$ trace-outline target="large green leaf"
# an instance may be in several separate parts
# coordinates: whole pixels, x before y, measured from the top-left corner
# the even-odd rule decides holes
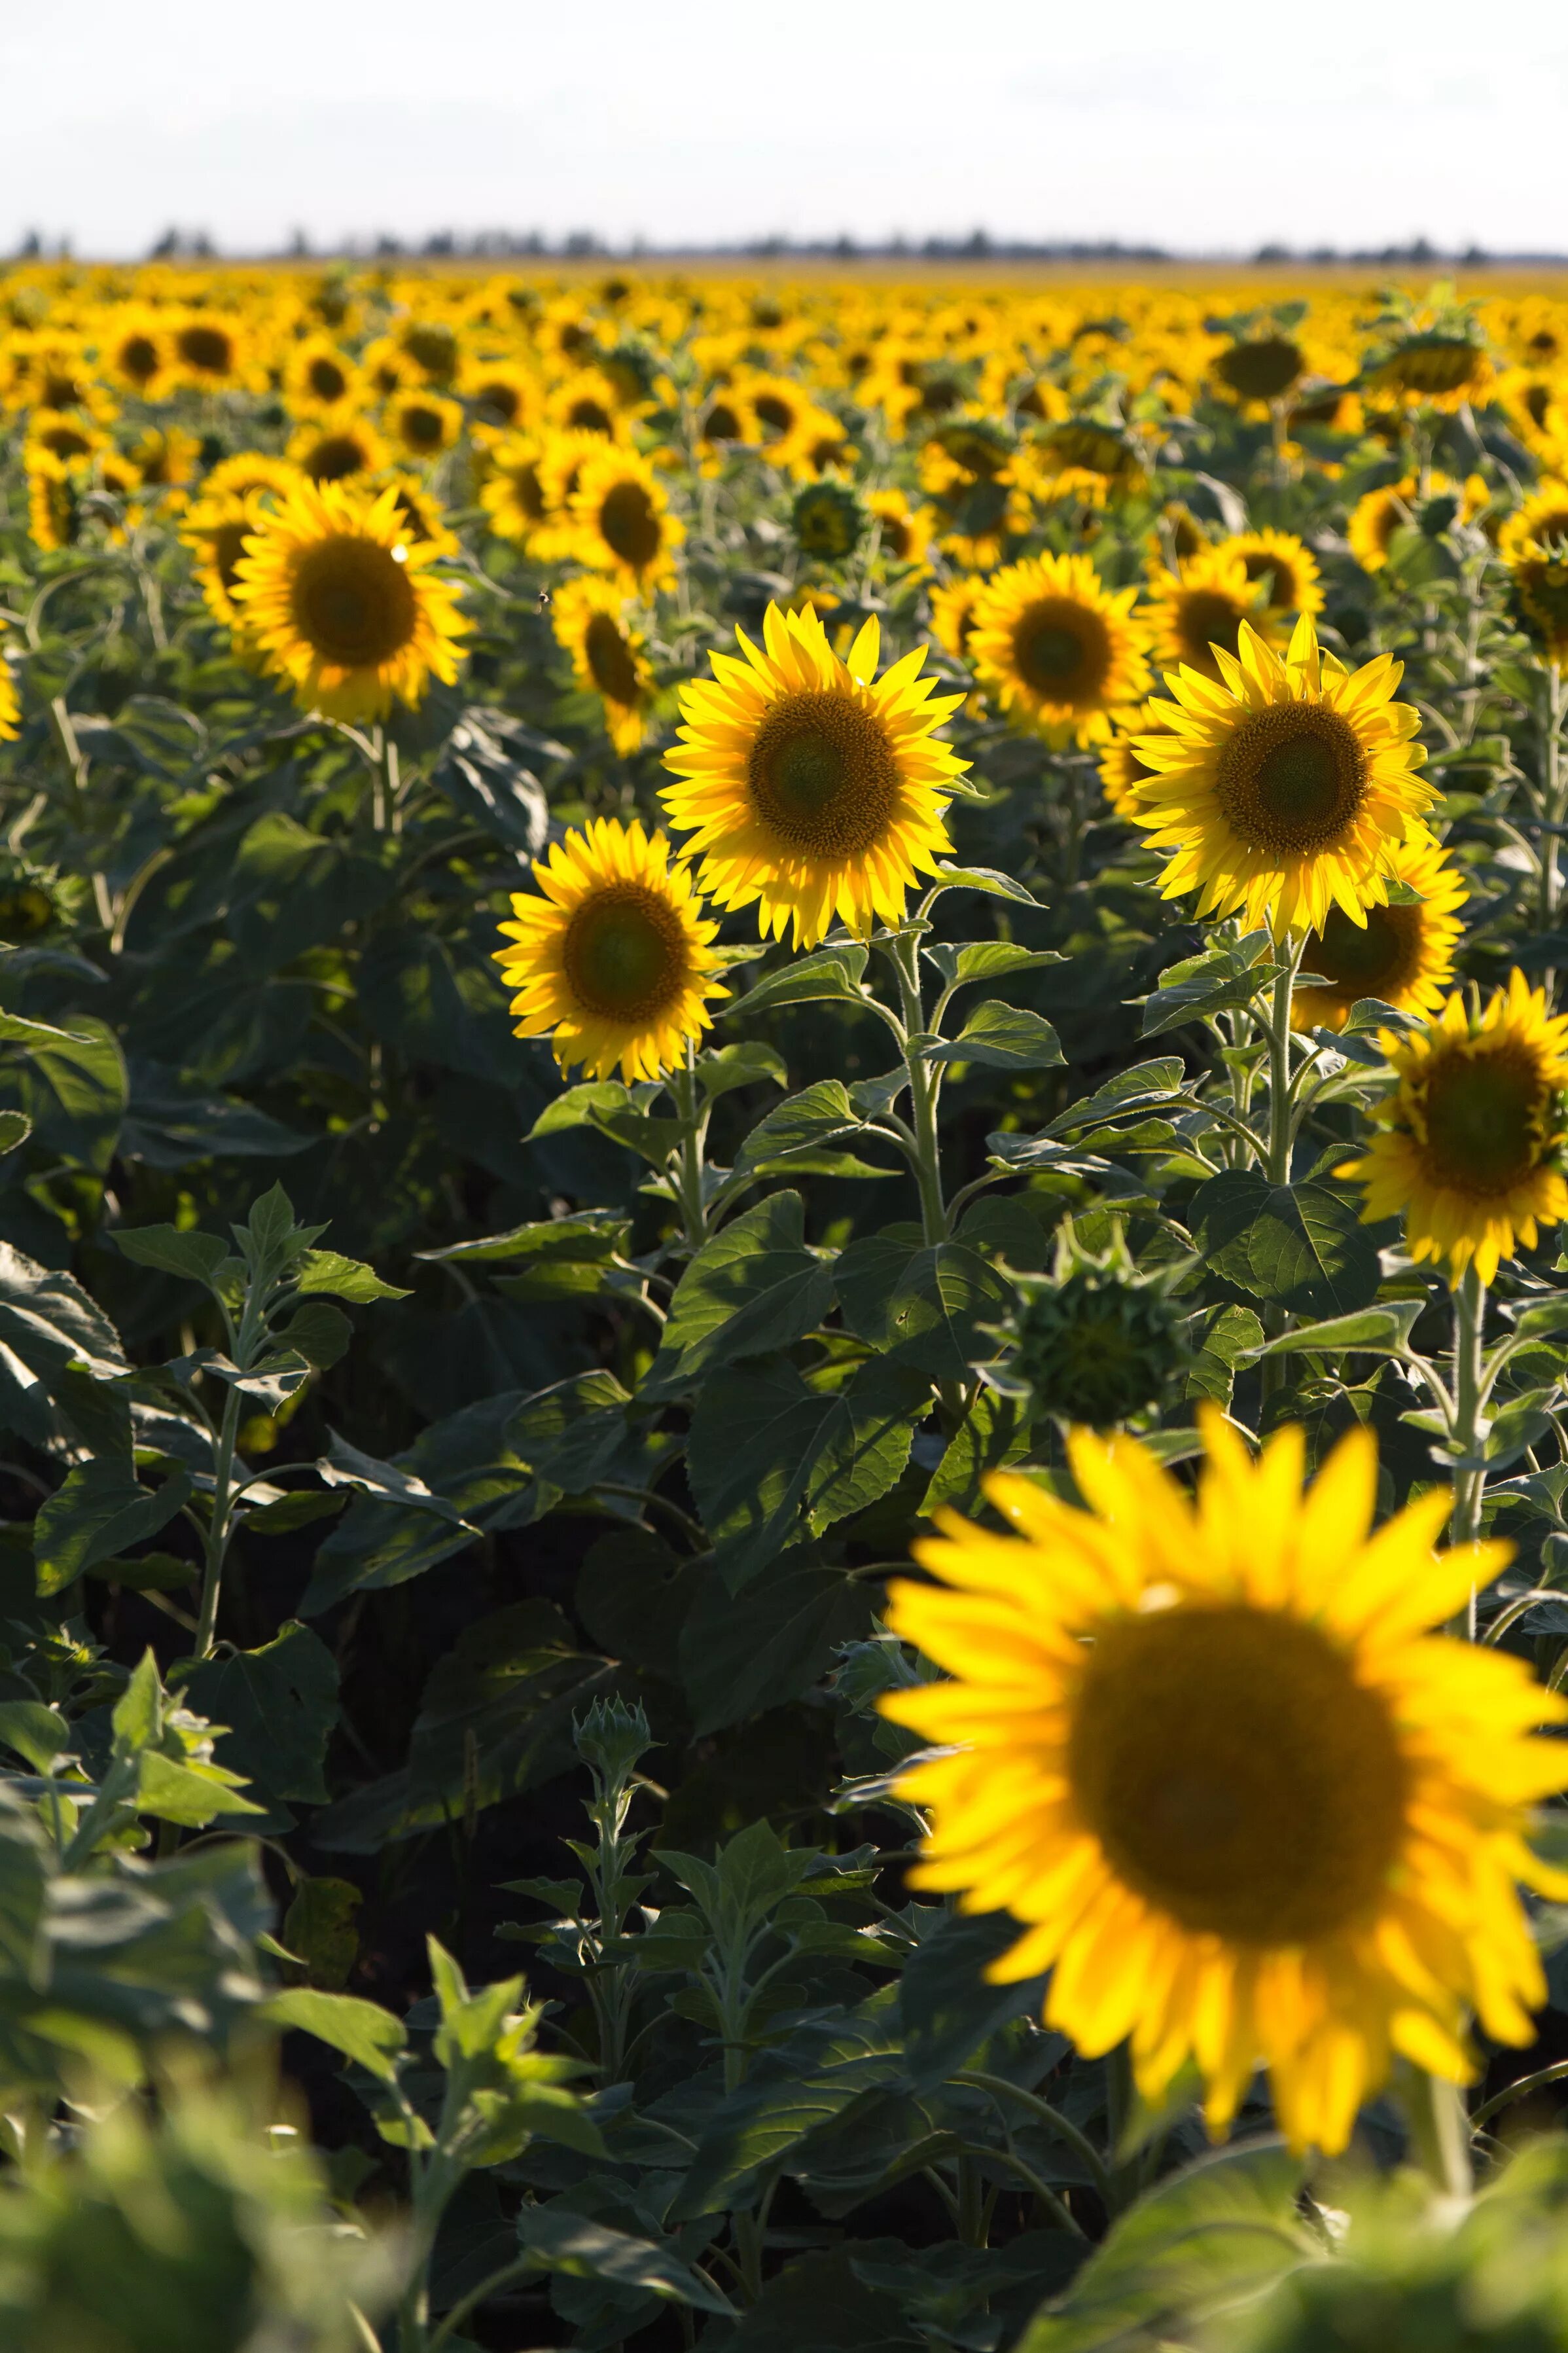
[[[644,1388],[645,1397],[666,1396],[691,1384],[718,1366],[784,1348],[820,1324],[833,1300],[832,1268],[805,1245],[804,1206],[799,1193],[788,1190],[770,1195],[737,1218],[704,1244],[689,1264],[675,1293],[655,1366]]]
[[[200,1664],[181,1687],[184,1701],[210,1720],[229,1727],[216,1747],[216,1761],[246,1778],[252,1798],[268,1802],[285,1830],[293,1824],[288,1803],[325,1804],[331,1795],[323,1773],[327,1745],[338,1716],[338,1666],[332,1653],[316,1635],[298,1620],[289,1620],[272,1641],[253,1651],[227,1651]]]
[[[837,1647],[869,1630],[876,1599],[867,1585],[824,1563],[809,1549],[787,1551],[766,1577],[733,1594],[717,1569],[710,1571],[693,1599],[679,1636],[679,1667],[700,1737],[795,1697],[825,1673]]]
[[[1207,1179],[1194,1195],[1190,1213],[1193,1231],[1206,1264],[1219,1276],[1258,1298],[1296,1313],[1322,1317],[1348,1315],[1373,1303],[1381,1277],[1378,1249],[1371,1230],[1360,1222],[1352,1197],[1316,1183],[1276,1187],[1258,1172],[1236,1170]]]
[[[924,1246],[915,1227],[900,1225],[851,1243],[837,1260],[835,1279],[845,1323],[858,1337],[889,1353],[893,1360],[939,1379],[965,1380],[973,1363],[994,1356],[997,1343],[981,1327],[997,1323],[1016,1299],[1012,1285],[974,1250],[960,1240]]]
[[[87,1570],[158,1532],[174,1518],[193,1493],[190,1475],[182,1469],[171,1472],[155,1490],[139,1486],[128,1463],[114,1458],[96,1458],[71,1470],[59,1488],[40,1506],[35,1524],[35,1547],[39,1594],[47,1597],[61,1591]]]

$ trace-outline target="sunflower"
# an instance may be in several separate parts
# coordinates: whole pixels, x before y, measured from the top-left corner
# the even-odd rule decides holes
[[[1558,1223],[1568,1212],[1568,1185],[1563,1173],[1563,1090],[1568,1087],[1568,1017],[1548,1017],[1544,990],[1533,990],[1517,968],[1480,1013],[1472,1013],[1458,991],[1426,1029],[1404,1037],[1384,1030],[1379,1041],[1398,1079],[1398,1087],[1375,1113],[1380,1125],[1363,1158],[1341,1166],[1340,1176],[1359,1177],[1367,1190],[1363,1218],[1371,1223],[1403,1212],[1409,1251],[1415,1261],[1447,1260],[1452,1284],[1472,1261],[1481,1282],[1490,1282],[1501,1260],[1537,1244],[1537,1225]]]
[[[29,530],[34,543],[41,551],[51,552],[74,544],[80,532],[80,499],[90,487],[90,471],[86,459],[66,460],[41,448],[34,448],[24,470],[27,487]]]
[[[237,320],[198,309],[174,323],[172,336],[175,365],[181,381],[202,391],[212,391],[236,384],[244,373],[247,355],[245,332]]]
[[[1526,552],[1531,543],[1537,543],[1536,553],[1550,546],[1556,554],[1563,551],[1557,543],[1568,542],[1568,482],[1549,476],[1539,481],[1533,493],[1502,523],[1498,539],[1500,552],[1510,563]]]
[[[658,586],[674,575],[673,551],[684,537],[684,526],[669,512],[667,496],[647,459],[629,448],[605,448],[582,464],[571,499],[572,552],[592,567],[615,574],[632,587]]]
[[[897,489],[883,489],[868,493],[866,503],[878,526],[879,554],[885,562],[923,572],[929,569],[927,557],[935,521],[929,507],[911,507],[904,492]]]
[[[246,619],[235,599],[238,564],[251,537],[260,529],[266,512],[263,491],[254,489],[243,496],[231,492],[208,492],[190,507],[183,520],[179,537],[196,557],[195,576],[211,616],[233,632],[244,634]]]
[[[1139,797],[1140,787],[1156,774],[1138,756],[1137,739],[1151,733],[1169,733],[1159,714],[1163,705],[1147,702],[1110,713],[1113,733],[1101,750],[1099,764],[1100,779],[1107,802],[1114,813],[1127,821],[1136,821],[1144,807]]]
[[[930,589],[931,633],[938,644],[957,660],[969,662],[975,611],[988,584],[982,577],[962,576]]]
[[[1424,406],[1450,413],[1484,396],[1493,382],[1493,368],[1483,344],[1467,335],[1424,331],[1404,337],[1366,371],[1366,382],[1376,391],[1392,394],[1408,406]]]
[[[531,436],[512,434],[496,441],[489,449],[479,498],[492,533],[526,549],[536,535],[552,518],[542,475],[542,445]]]
[[[1231,343],[1213,357],[1208,371],[1226,396],[1242,404],[1270,403],[1283,398],[1300,379],[1308,360],[1300,345],[1283,332],[1276,331]]]
[[[421,700],[429,674],[449,684],[457,678],[456,639],[468,626],[455,608],[459,587],[430,573],[436,548],[409,543],[398,509],[395,484],[373,497],[338,484],[300,484],[279,507],[265,514],[237,565],[234,596],[247,634],[275,670],[292,682],[301,707],[345,720],[384,717],[395,696],[412,707]]]
[[[510,433],[525,429],[536,417],[540,404],[539,382],[525,367],[503,361],[469,362],[464,368],[460,387],[475,427],[488,433]]]
[[[987,584],[975,607],[968,655],[979,683],[994,691],[999,704],[1018,724],[1037,728],[1053,741],[1087,745],[1110,735],[1109,711],[1141,700],[1152,684],[1146,657],[1147,632],[1133,612],[1138,590],[1108,591],[1086,556],[1045,554],[1018,562],[999,572]]]
[[[963,698],[932,699],[936,680],[921,674],[926,655],[919,647],[873,682],[879,652],[879,623],[868,620],[842,660],[833,651],[816,611],[787,612],[769,604],[761,649],[737,628],[743,659],[714,652],[712,679],[682,690],[683,739],[664,758],[679,780],[660,792],[672,825],[696,830],[688,849],[702,853],[702,886],[725,908],[757,904],[760,934],[780,936],[790,924],[795,947],[815,945],[837,916],[855,931],[868,932],[875,917],[901,922],[909,889],[952,847],[944,828],[942,786],[967,767],[933,733]]]
[[[142,435],[130,452],[143,486],[172,493],[170,504],[179,505],[186,485],[194,480],[202,453],[202,443],[193,435],[174,425],[164,428],[150,428]]]
[[[405,456],[419,461],[431,461],[457,444],[463,428],[463,412],[458,402],[426,390],[411,390],[397,395],[386,406],[383,418],[393,440]]]
[[[577,683],[602,698],[605,730],[617,753],[624,757],[639,748],[647,733],[653,690],[653,676],[642,654],[643,638],[629,627],[626,617],[628,600],[621,588],[605,578],[588,575],[568,583],[552,595],[552,619],[556,639],[571,654]]]
[[[548,421],[557,432],[588,435],[622,443],[629,442],[628,427],[616,387],[601,370],[591,367],[577,370],[552,390],[545,404]]]
[[[174,361],[167,320],[153,309],[138,306],[117,311],[100,343],[100,357],[104,373],[120,386],[150,402],[163,398],[169,388]]]
[[[738,448],[759,445],[763,438],[763,427],[743,392],[731,384],[715,387],[700,413],[696,433],[700,470],[710,475],[719,474]]]
[[[1221,678],[1216,653],[1235,656],[1241,625],[1247,621],[1269,642],[1277,636],[1277,623],[1266,605],[1267,589],[1250,578],[1242,558],[1209,547],[1181,565],[1176,572],[1153,567],[1149,583],[1152,601],[1143,617],[1153,633],[1153,650],[1160,662],[1184,665],[1214,681]]]
[[[398,515],[405,533],[411,543],[429,546],[438,554],[447,559],[460,554],[460,541],[446,522],[444,510],[422,478],[395,470],[370,487],[379,491],[390,485],[395,491]]]
[[[1396,844],[1390,856],[1389,875],[1419,893],[1419,903],[1368,906],[1362,924],[1353,923],[1340,907],[1331,908],[1321,930],[1309,934],[1302,959],[1302,970],[1322,974],[1329,987],[1299,987],[1293,994],[1293,1025],[1304,1033],[1319,1027],[1340,1031],[1357,1000],[1373,997],[1425,1018],[1437,1008],[1452,976],[1455,954],[1465,929],[1458,912],[1469,896],[1465,881],[1436,842],[1415,839]]]
[[[4,652],[0,650],[0,740],[14,740],[19,732],[20,709],[11,671]]]
[[[396,347],[430,381],[439,383],[448,382],[459,369],[462,353],[458,330],[450,321],[435,317],[415,315],[401,322],[396,332]]]
[[[38,411],[29,427],[23,448],[23,463],[27,464],[30,451],[42,449],[67,462],[91,457],[110,446],[109,437],[92,422],[75,412]]]
[[[1173,851],[1161,888],[1167,898],[1199,890],[1198,914],[1220,916],[1243,909],[1250,927],[1270,917],[1282,928],[1321,931],[1332,903],[1361,926],[1369,904],[1384,904],[1395,844],[1425,836],[1420,818],[1436,794],[1416,774],[1426,754],[1413,740],[1420,723],[1417,710],[1392,700],[1404,670],[1385,654],[1352,672],[1320,649],[1311,619],[1301,617],[1282,661],[1250,625],[1242,623],[1237,658],[1222,653],[1217,684],[1186,668],[1168,681],[1173,701],[1154,705],[1172,733],[1134,739],[1137,754],[1155,774],[1141,789],[1137,823],[1152,828],[1151,846]]]
[[[868,520],[868,509],[852,485],[833,477],[802,484],[792,503],[791,523],[796,546],[802,554],[819,563],[842,565],[851,556],[865,536]]]
[[[391,462],[391,450],[370,420],[350,412],[332,418],[321,418],[303,425],[288,444],[287,459],[316,485],[342,482],[356,475],[382,473]]]
[[[201,485],[203,499],[230,496],[243,500],[255,491],[273,499],[285,499],[304,478],[300,469],[287,459],[247,450],[221,460],[207,472]]]
[[[1508,566],[1513,603],[1522,624],[1552,663],[1568,663],[1568,551],[1560,541],[1545,543],[1530,541],[1513,554]]]
[[[516,944],[494,952],[505,983],[519,992],[510,1004],[519,1037],[549,1036],[562,1069],[580,1062],[593,1078],[607,1078],[618,1068],[626,1083],[657,1078],[684,1060],[687,1045],[711,1026],[707,1002],[731,994],[717,977],[719,960],[710,946],[717,932],[684,865],[670,866],[668,838],[646,833],[641,824],[596,818],[582,832],[573,829],[532,869],[543,897],[517,893],[510,900],[515,920],[500,927]]]
[[[1351,514],[1346,531],[1351,550],[1365,572],[1373,573],[1387,564],[1390,545],[1396,533],[1414,521],[1414,503],[1419,492],[1416,478],[1411,475],[1363,493]],[[1433,477],[1434,488],[1441,481],[1441,477]]]
[[[356,404],[364,391],[363,380],[355,363],[344,353],[328,335],[311,335],[290,350],[283,368],[283,390],[287,404],[295,415],[309,417],[331,417]]]
[[[1297,535],[1269,528],[1234,535],[1216,543],[1215,554],[1239,559],[1254,588],[1262,587],[1265,613],[1277,619],[1306,614],[1316,619],[1324,604],[1320,568],[1314,556]]]
[[[942,1746],[904,1769],[900,1792],[931,1813],[915,1884],[957,1894],[966,1912],[1011,1912],[1023,1934],[987,1975],[1012,1983],[1051,1969],[1044,2018],[1093,2058],[1128,2040],[1142,2095],[1157,2103],[1189,2059],[1202,2073],[1209,2133],[1223,2137],[1258,2064],[1268,2065],[1278,2121],[1293,2147],[1338,2153],[1396,2052],[1452,2083],[1477,2073],[1468,2016],[1497,2042],[1528,2044],[1545,1982],[1514,1882],[1568,1888],[1526,1845],[1529,1804],[1568,1781],[1568,1748],[1533,1730],[1568,1718],[1568,1702],[1540,1688],[1523,1661],[1429,1632],[1507,1562],[1512,1547],[1494,1543],[1433,1555],[1452,1499],[1435,1489],[1373,1533],[1378,1450],[1364,1429],[1345,1436],[1303,1493],[1304,1431],[1286,1426],[1255,1461],[1233,1424],[1208,1406],[1199,1409],[1207,1459],[1194,1495],[1132,1438],[1073,1431],[1068,1451],[1082,1509],[1014,1472],[993,1473],[985,1493],[1016,1533],[994,1534],[946,1511],[915,1556],[939,1583],[891,1588],[889,1625],[953,1679],[887,1694],[883,1713]]]

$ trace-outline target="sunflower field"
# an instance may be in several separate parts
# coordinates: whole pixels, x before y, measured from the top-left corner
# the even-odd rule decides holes
[[[1568,2342],[1568,299],[1545,287],[947,282],[25,265],[0,273],[0,2335],[7,2353],[1544,2353]]]

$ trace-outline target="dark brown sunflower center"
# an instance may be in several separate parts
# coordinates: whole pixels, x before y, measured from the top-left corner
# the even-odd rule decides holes
[[[1277,856],[1310,856],[1341,840],[1363,803],[1368,783],[1365,758],[1354,729],[1336,712],[1318,704],[1289,702],[1249,712],[1226,741],[1217,763],[1215,794],[1228,826],[1250,848]]]
[[[658,556],[663,541],[659,515],[645,485],[632,479],[615,483],[605,494],[599,511],[599,530],[606,544],[623,563],[638,572],[646,568]]]
[[[213,533],[209,543],[211,561],[225,591],[232,593],[237,584],[237,566],[244,552],[245,543],[253,527],[247,521],[236,520],[220,524]]]
[[[345,397],[348,387],[346,370],[337,362],[323,353],[312,357],[308,371],[309,387],[313,396],[327,403],[334,403]]]
[[[1013,659],[1021,680],[1045,702],[1077,705],[1098,700],[1110,665],[1111,643],[1102,619],[1092,611],[1064,597],[1046,597],[1027,605],[1013,628]]]
[[[526,460],[509,470],[508,475],[513,501],[520,512],[531,522],[542,520],[547,509],[536,462]]]
[[[612,432],[613,421],[609,412],[601,402],[591,396],[584,396],[572,402],[567,414],[567,424],[571,428],[607,436]]]
[[[422,404],[411,403],[405,405],[399,413],[398,426],[402,438],[410,448],[423,452],[438,449],[445,440],[445,421],[439,409]]]
[[[765,392],[757,396],[753,404],[756,415],[772,436],[785,435],[795,424],[797,412],[786,399],[773,392]]]
[[[1414,976],[1419,964],[1422,934],[1421,909],[1408,906],[1368,907],[1364,927],[1356,925],[1340,907],[1332,908],[1321,933],[1310,937],[1303,960],[1305,968],[1319,973],[1351,997],[1379,997],[1389,1002]]]
[[[1080,1811],[1120,1876],[1187,1930],[1263,1947],[1299,1945],[1335,1934],[1373,1905],[1402,1841],[1406,1779],[1394,1728],[1383,1700],[1356,1682],[1346,1658],[1312,1627],[1278,1612],[1237,1607],[1180,1609],[1113,1620],[1097,1635],[1072,1717],[1068,1775]]]
[[[882,548],[891,560],[900,562],[907,560],[911,551],[911,535],[908,522],[899,515],[883,515],[880,519],[880,540]]]
[[[757,816],[793,849],[811,856],[832,859],[861,855],[883,839],[898,802],[900,774],[893,745],[880,720],[846,694],[822,690],[788,695],[772,707],[760,726],[747,763],[750,795]]]
[[[181,332],[178,342],[180,354],[189,366],[201,374],[226,375],[232,365],[233,345],[230,337],[219,327],[200,324],[188,327]]]
[[[1242,558],[1247,579],[1255,585],[1263,584],[1267,604],[1279,612],[1294,609],[1300,598],[1294,571],[1289,562],[1277,554],[1254,550]]]
[[[1289,338],[1275,336],[1235,343],[1216,356],[1212,364],[1214,374],[1231,390],[1248,399],[1270,400],[1284,393],[1301,373],[1305,358],[1300,347]]]
[[[315,482],[342,480],[365,470],[367,453],[363,446],[353,433],[326,435],[308,451],[301,461],[304,472]]]
[[[633,708],[638,700],[639,680],[634,656],[622,631],[611,614],[595,612],[589,619],[584,640],[585,659],[595,684],[605,698],[626,708]]]
[[[90,439],[80,428],[73,425],[63,423],[45,429],[37,438],[42,445],[62,459],[89,454],[92,445]]]
[[[506,426],[515,423],[521,408],[521,393],[518,386],[503,380],[489,381],[481,385],[476,396],[476,409],[484,420]]]
[[[1555,645],[1568,638],[1568,559],[1553,560],[1534,560],[1517,567],[1515,577],[1519,596],[1528,619]]]
[[[144,384],[156,374],[160,364],[160,354],[156,344],[150,336],[133,333],[121,346],[119,356],[121,370],[135,383]]]
[[[75,406],[83,396],[84,388],[79,379],[73,375],[54,371],[46,372],[39,388],[38,406],[48,408],[62,409]]]
[[[734,408],[722,401],[714,403],[709,412],[703,438],[713,442],[733,440],[741,438],[740,419]]]
[[[1545,1093],[1538,1063],[1528,1049],[1511,1044],[1489,1052],[1440,1052],[1429,1068],[1422,1094],[1427,1172],[1437,1183],[1484,1198],[1502,1194],[1529,1176],[1540,1159]]]
[[[673,1003],[689,974],[686,940],[679,917],[666,900],[642,885],[629,881],[605,886],[585,900],[570,920],[562,950],[565,971],[579,1003],[591,1014],[615,1020],[638,1022],[656,1018]]]
[[[413,641],[417,623],[417,603],[405,566],[390,551],[366,540],[335,535],[305,551],[298,562],[292,583],[291,617],[296,628],[321,659],[347,670],[374,667],[395,658]]]
[[[1234,656],[1237,649],[1239,624],[1245,614],[1233,598],[1218,590],[1193,589],[1184,592],[1178,601],[1175,627],[1183,660],[1212,676],[1216,674],[1212,649],[1215,645]]]

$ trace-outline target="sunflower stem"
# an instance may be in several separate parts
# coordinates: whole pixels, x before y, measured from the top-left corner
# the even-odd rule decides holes
[[[942,1067],[926,1062],[920,1056],[917,1041],[926,1035],[919,968],[919,938],[912,933],[899,936],[894,948],[907,1040],[904,1058],[910,1083],[914,1145],[913,1160],[921,1202],[925,1243],[933,1247],[948,1238],[949,1219],[942,1190],[937,1111]]]
[[[1469,2128],[1458,2087],[1406,2062],[1400,2064],[1396,2082],[1409,2133],[1409,2153],[1442,2196],[1468,2200],[1474,2191],[1469,2148]]]
[[[1546,665],[1546,717],[1542,743],[1542,802],[1544,820],[1539,851],[1539,923],[1542,932],[1550,933],[1555,926],[1559,897],[1558,836],[1554,828],[1563,822],[1564,811],[1561,776],[1563,706],[1563,675],[1560,664],[1554,659]],[[1549,968],[1542,976],[1549,1009],[1554,999],[1555,970]]]
[[[706,1122],[698,1106],[694,1049],[688,1039],[685,1062],[669,1073],[668,1083],[677,1105],[682,1137],[677,1152],[677,1189],[686,1239],[693,1251],[708,1238],[708,1220],[703,1185],[703,1145]]]
[[[1455,1454],[1461,1459],[1478,1457],[1481,1442],[1479,1428],[1483,1398],[1483,1334],[1487,1292],[1471,1260],[1454,1293],[1453,1380]],[[1459,1469],[1455,1472],[1450,1539],[1455,1547],[1472,1546],[1480,1538],[1485,1469]],[[1477,1596],[1472,1586],[1465,1630],[1473,1641],[1477,1632]]]
[[[1290,1181],[1294,1122],[1290,1082],[1290,1043],[1293,986],[1304,941],[1297,947],[1276,933],[1276,953],[1283,964],[1274,985],[1272,1007],[1268,1027],[1269,1077],[1268,1130],[1267,1171],[1271,1185],[1287,1188]],[[1265,1398],[1284,1383],[1287,1369],[1281,1358],[1265,1356],[1260,1366],[1262,1393]],[[1285,1329],[1285,1316],[1272,1302],[1265,1311],[1265,1326],[1269,1337],[1278,1337]]]

